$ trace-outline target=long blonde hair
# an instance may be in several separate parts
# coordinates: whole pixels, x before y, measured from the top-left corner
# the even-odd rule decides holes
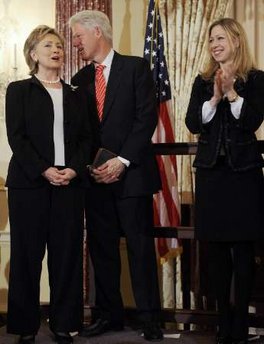
[[[229,41],[232,46],[235,39],[239,41],[238,47],[234,50],[234,54],[233,65],[236,72],[236,77],[246,81],[249,71],[255,68],[255,64],[249,48],[246,34],[242,26],[235,19],[229,18],[222,18],[212,23],[209,28],[208,35],[208,43],[210,38],[211,34],[213,28],[218,25],[222,27],[225,31],[229,40]],[[208,55],[207,62],[203,71],[201,74],[203,78],[207,80],[212,79],[216,71],[220,67],[218,62],[215,61],[210,52],[208,44],[208,51]]]

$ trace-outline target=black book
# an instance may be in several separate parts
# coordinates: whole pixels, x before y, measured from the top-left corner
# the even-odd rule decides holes
[[[118,156],[114,153],[104,148],[99,148],[94,159],[92,163],[91,168],[97,168],[109,160]]]

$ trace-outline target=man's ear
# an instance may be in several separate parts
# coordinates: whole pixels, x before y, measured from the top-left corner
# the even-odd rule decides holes
[[[100,27],[99,26],[95,26],[94,28],[95,34],[95,36],[99,38],[100,37],[102,36],[102,31]]]

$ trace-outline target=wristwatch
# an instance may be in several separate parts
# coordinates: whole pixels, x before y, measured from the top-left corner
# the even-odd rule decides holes
[[[231,103],[236,102],[239,96],[236,92],[233,97],[230,99],[228,98],[229,103]]]

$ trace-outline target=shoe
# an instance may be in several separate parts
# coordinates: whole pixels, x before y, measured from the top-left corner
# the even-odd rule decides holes
[[[55,341],[59,344],[66,344],[73,343],[73,337],[67,332],[58,332],[52,331],[54,335],[55,339]]]
[[[224,337],[218,336],[216,339],[216,344],[232,344],[232,340],[231,337],[227,336],[228,337]]]
[[[96,319],[98,320],[94,323],[84,328],[83,329],[79,334],[79,336],[84,337],[90,337],[100,335],[106,332],[111,331],[122,331],[123,329],[123,324],[111,324],[108,320],[104,319]]]
[[[160,327],[157,323],[153,322],[147,322],[143,327],[143,333],[144,339],[148,341],[157,342],[163,340],[163,333]]]
[[[35,342],[35,337],[34,335],[30,335],[24,336],[21,335],[19,339],[18,344],[34,344]]]

